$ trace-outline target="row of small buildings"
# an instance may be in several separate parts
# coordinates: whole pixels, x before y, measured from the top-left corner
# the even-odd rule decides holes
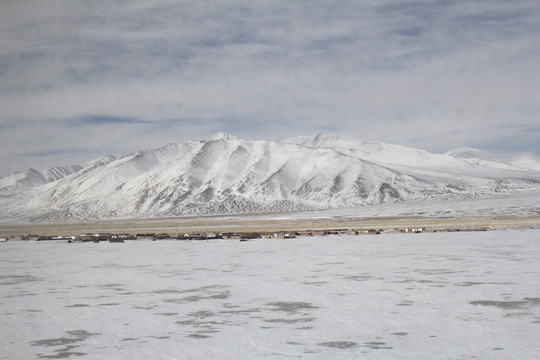
[[[103,241],[116,242],[123,242],[127,240],[147,239],[158,240],[200,240],[223,239],[236,239],[240,240],[257,239],[284,239],[295,238],[298,236],[316,236],[339,235],[370,235],[379,234],[382,230],[374,230],[334,229],[332,230],[307,230],[287,232],[288,231],[272,232],[197,232],[179,234],[157,233],[120,234],[106,233],[93,233],[67,236],[63,235],[27,235],[20,238],[24,240],[51,241],[86,242],[99,242]]]
[[[122,234],[100,233],[88,233],[90,234],[74,235],[65,236],[63,235],[59,236],[41,235],[31,235],[23,236],[22,240],[52,241],[60,241],[64,240],[70,242],[98,242],[102,241],[117,242],[123,242],[123,240],[134,240],[137,238],[135,236],[128,234]]]
[[[260,238],[267,239],[282,239],[295,238],[299,236],[316,236],[341,235],[380,234],[381,230],[359,230],[341,229],[339,230],[316,230],[288,231],[272,232],[268,231],[264,232],[204,232],[186,233],[179,235],[172,236],[166,233],[160,234],[147,233],[141,234],[137,234],[135,238],[142,239],[152,239],[156,240],[165,239],[192,240],[221,239],[256,239]]]
[[[22,236],[20,240],[55,241],[80,242],[99,242],[103,241],[114,242],[123,242],[127,240],[147,239],[156,240],[200,240],[223,239],[237,239],[241,241],[251,239],[287,239],[291,238],[313,236],[346,235],[375,235],[379,234],[384,230],[372,229],[328,229],[326,230],[309,230],[293,231],[289,232],[285,231],[273,232],[268,231],[262,232],[195,232],[171,235],[167,233],[138,233],[134,235],[127,233],[120,234],[106,233],[91,233],[71,236],[29,235]],[[467,231],[486,231],[486,228],[468,229],[432,229],[428,230],[425,228],[405,228],[401,229],[387,230],[391,232],[404,233],[440,232]],[[0,242],[8,241],[9,237],[0,237]]]

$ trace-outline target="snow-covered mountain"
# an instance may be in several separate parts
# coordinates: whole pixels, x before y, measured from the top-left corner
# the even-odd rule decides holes
[[[76,167],[53,180],[33,183],[29,180],[15,190],[0,192],[0,220],[23,219],[38,221],[149,217],[184,215],[267,212],[348,207],[412,200],[470,198],[483,198],[528,191],[540,193],[540,172],[535,165],[528,167],[493,160],[473,161],[458,154],[434,154],[402,146],[362,141],[349,137],[325,134],[287,139],[280,142],[244,140],[221,132],[207,141],[189,141],[127,155],[116,159],[109,157],[98,159],[95,164]],[[0,184],[14,183],[8,177],[0,179]]]
[[[59,180],[67,176],[82,170],[86,170],[101,166],[115,159],[113,156],[105,156],[81,165],[62,166],[58,166],[43,170],[28,169],[28,170],[20,172],[16,172],[4,177],[0,178],[0,196],[4,196],[11,195],[28,190],[41,185]]]

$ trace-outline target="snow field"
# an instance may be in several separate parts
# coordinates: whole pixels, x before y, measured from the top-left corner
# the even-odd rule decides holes
[[[0,340],[0,358],[11,359],[45,358],[109,359],[291,359],[357,359],[463,359],[534,359],[540,357],[540,342],[537,335],[540,325],[540,229],[466,233],[384,234],[375,237],[347,236],[239,241],[134,241],[121,244],[99,243],[68,244],[63,242],[8,242],[0,245],[0,311],[4,332]]]

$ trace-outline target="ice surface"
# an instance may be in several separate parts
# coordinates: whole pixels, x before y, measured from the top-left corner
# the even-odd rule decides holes
[[[136,241],[120,243],[8,242],[0,245],[0,313],[2,324],[0,355],[2,359],[66,358],[89,359],[335,359],[536,359],[540,357],[540,229],[463,233],[385,234],[374,236],[311,237],[281,240],[225,241]]]

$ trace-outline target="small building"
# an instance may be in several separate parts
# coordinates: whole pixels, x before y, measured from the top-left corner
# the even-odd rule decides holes
[[[376,235],[381,233],[381,230],[372,229],[369,229],[365,230],[361,230],[357,231],[357,235]]]
[[[55,240],[59,240],[72,241],[77,237],[73,236],[55,236],[51,239]]]
[[[281,232],[277,232],[279,233],[275,233],[270,237],[274,238],[283,239],[293,238],[296,238],[296,234],[295,233]]]
[[[404,232],[407,233],[421,233],[425,231],[425,228],[405,228]]]
[[[76,237],[75,241],[84,242],[99,242],[99,241],[96,235],[98,234],[83,234]]]
[[[256,239],[261,238],[261,234],[259,233],[241,233],[243,234],[238,234],[240,235],[240,239],[246,239],[244,240],[251,239]]]
[[[154,240],[158,240],[169,239],[173,238],[168,234],[166,233],[160,233],[162,234],[155,234],[153,237]]]
[[[109,241],[111,238],[112,234],[110,233],[97,233],[93,235],[95,235],[98,241]]]
[[[139,239],[153,239],[155,235],[155,233],[138,233],[137,235],[136,233],[136,238]]]
[[[111,240],[136,240],[136,238],[134,235],[125,233],[127,234],[114,234],[111,236]]]

